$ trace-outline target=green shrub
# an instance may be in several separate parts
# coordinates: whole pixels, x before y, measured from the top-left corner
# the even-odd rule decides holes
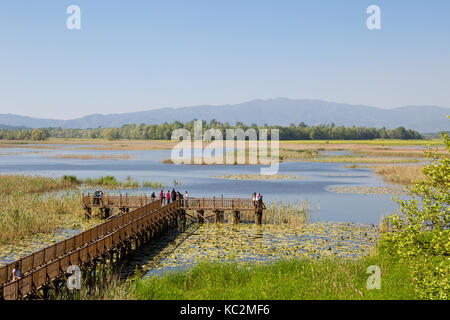
[[[65,175],[60,179],[64,182],[74,184],[79,184],[80,182],[77,178],[76,176],[70,175]]]
[[[416,182],[409,190],[410,199],[406,200],[397,199],[401,213],[389,217],[390,231],[383,238],[382,244],[392,253],[398,256],[401,261],[407,261],[413,264],[412,269],[413,281],[415,282],[419,297],[427,299],[450,299],[450,293],[450,183],[450,157],[440,154],[435,150],[429,149],[426,154],[429,163],[425,165],[423,172],[425,179]],[[448,151],[450,149],[450,140],[447,134],[442,133],[442,138]]]

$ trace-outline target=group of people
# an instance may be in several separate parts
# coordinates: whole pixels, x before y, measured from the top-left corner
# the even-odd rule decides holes
[[[189,196],[188,191],[185,191],[184,197],[179,191],[175,191],[173,188],[172,191],[168,190],[166,194],[162,189],[159,194],[159,198],[161,202],[162,205],[166,204],[170,204],[170,202],[173,202],[177,200],[184,200],[186,204],[187,205],[189,198]],[[154,199],[156,198],[156,195],[154,191],[151,195],[151,198]]]
[[[262,194],[254,192],[252,196],[252,198],[255,208],[257,208],[262,202]]]
[[[100,204],[100,198],[103,198],[104,194],[102,190],[97,189],[94,193],[93,204]]]

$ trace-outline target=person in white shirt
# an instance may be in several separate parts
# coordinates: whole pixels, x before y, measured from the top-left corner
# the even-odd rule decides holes
[[[185,191],[184,200],[186,208],[187,206],[188,208],[188,205],[189,195],[187,191]]]

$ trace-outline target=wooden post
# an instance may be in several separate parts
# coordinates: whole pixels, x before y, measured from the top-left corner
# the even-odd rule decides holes
[[[256,223],[257,225],[261,225],[262,223],[262,216],[263,212],[262,210],[258,210],[256,213]]]
[[[217,222],[215,223],[222,223],[224,220],[224,212],[219,210],[217,210],[216,212],[215,210],[216,217],[215,221]]]
[[[184,209],[182,210],[181,211],[180,216],[182,220],[181,223],[182,221],[182,231],[185,231],[186,227],[186,214]]]
[[[197,219],[198,223],[202,224],[204,221],[204,210],[198,210],[197,213]]]
[[[85,217],[86,219],[90,219],[91,218],[92,210],[90,207],[86,207],[85,210]]]
[[[233,224],[239,224],[240,222],[240,211],[234,210],[236,211],[231,212],[233,213]]]

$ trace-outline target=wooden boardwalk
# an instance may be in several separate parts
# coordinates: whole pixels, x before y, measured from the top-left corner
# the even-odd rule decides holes
[[[127,194],[123,195],[115,196],[108,196],[108,195],[101,197],[96,197],[89,195],[83,195],[82,200],[84,206],[90,208],[100,207],[107,208],[139,208],[143,206],[152,202],[152,198],[145,196],[128,196]]]
[[[182,199],[181,204],[182,208],[190,210],[213,210],[231,211],[235,210],[242,211],[255,211],[256,207],[252,199],[240,198],[234,198],[215,197],[211,198],[193,198],[186,201]],[[95,197],[89,195],[81,197],[85,209],[102,208],[116,208],[123,209],[138,208],[155,201],[160,201],[160,198],[152,198],[144,196],[127,196],[129,195]],[[167,203],[165,198],[164,198],[163,204]]]
[[[177,200],[168,204],[162,204],[160,200],[154,201],[147,197],[106,197],[98,203],[94,198],[85,196],[82,201],[85,208],[100,208],[108,206],[118,208],[127,209],[114,217],[110,217],[107,221],[79,234],[34,253],[0,268],[0,300],[15,300],[31,297],[46,298],[46,292],[50,289],[57,291],[71,274],[66,273],[70,265],[79,266],[84,273],[92,273],[98,266],[119,261],[134,250],[169,229],[179,227],[185,227],[187,217],[195,218],[200,223],[205,221],[204,211],[213,211],[217,222],[223,221],[223,212],[230,209],[233,213],[233,221],[239,223],[239,211],[255,211],[257,223],[261,223],[262,212],[265,208],[262,202],[256,206],[251,199],[202,198],[198,199],[182,200]],[[13,282],[10,279],[15,263],[19,263],[22,278]],[[191,210],[197,211],[197,217],[189,214]],[[129,208],[137,208],[129,212]]]

